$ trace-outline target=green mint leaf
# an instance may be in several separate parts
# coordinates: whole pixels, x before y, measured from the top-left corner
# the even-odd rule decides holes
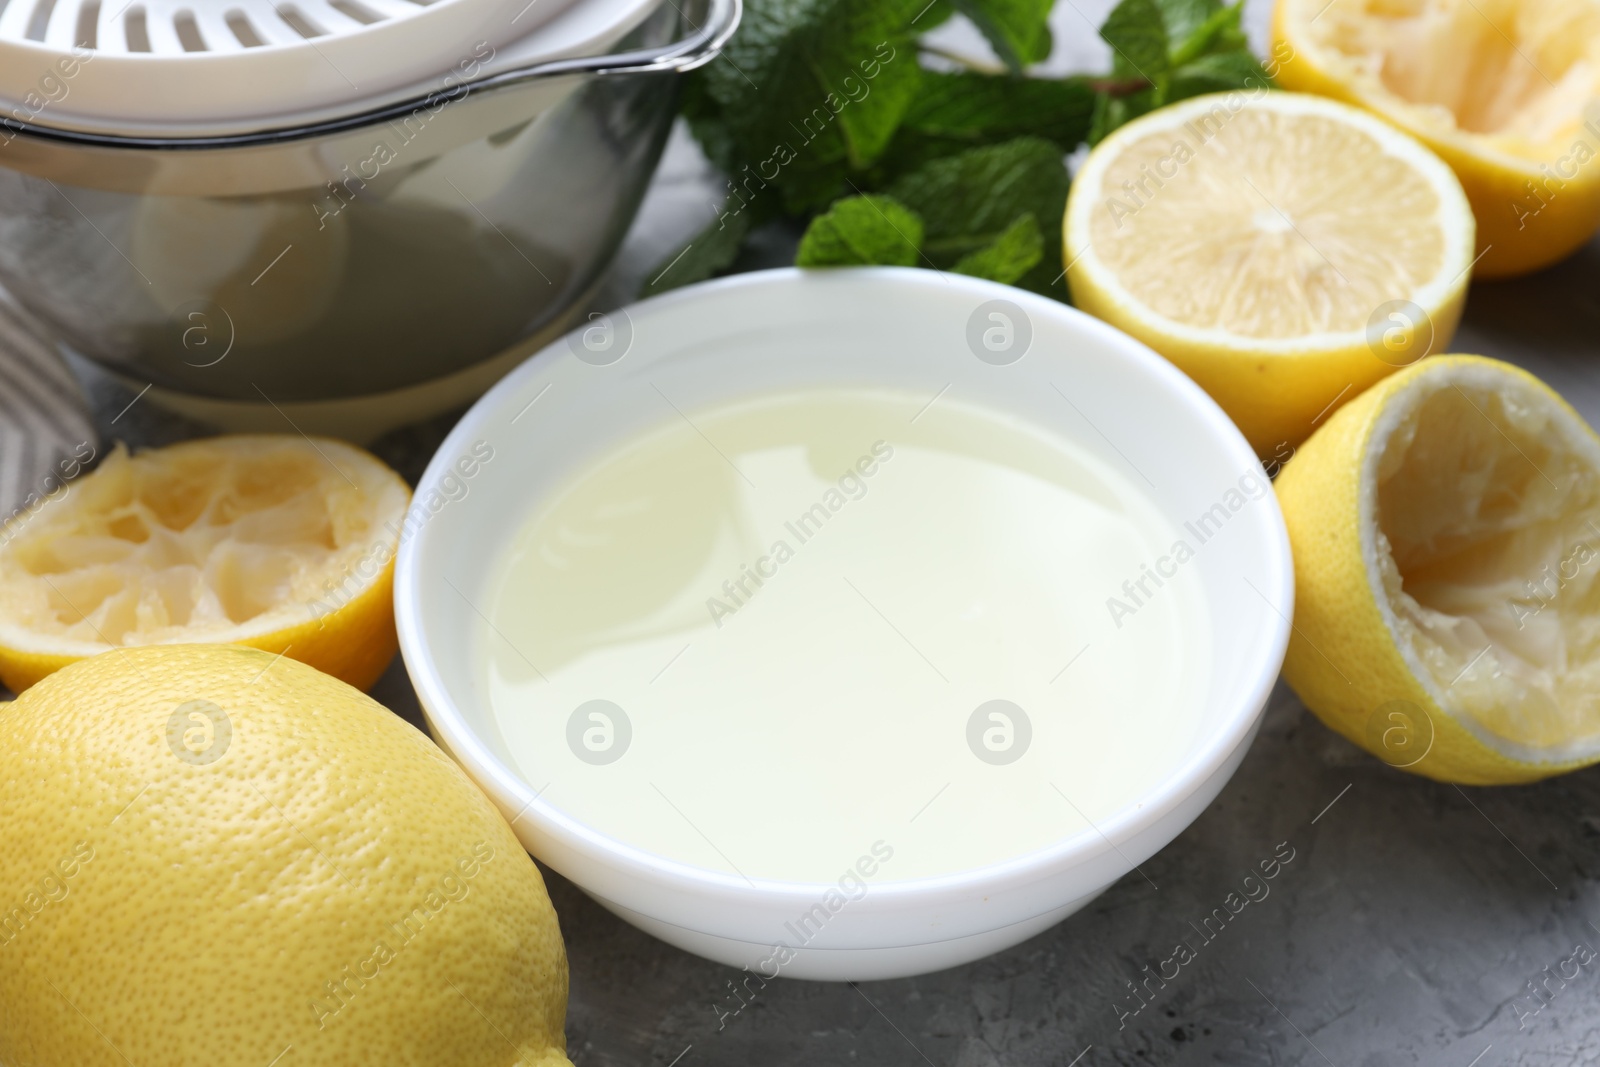
[[[1054,0],[953,0],[953,6],[971,20],[987,38],[999,58],[1014,71],[1047,58],[1053,44],[1048,22]]]
[[[797,266],[810,268],[857,265],[885,265],[912,266],[917,264],[924,231],[923,223],[916,213],[888,196],[852,196],[836,202],[826,213],[814,218],[802,238],[795,260]]]
[[[1225,7],[1218,5],[1203,21],[1181,33],[1171,33],[1171,40],[1178,43],[1171,56],[1171,66],[1179,67],[1205,55],[1223,52],[1249,52],[1248,40],[1240,25],[1243,1]],[[1183,0],[1167,0],[1167,2],[1183,2]],[[1169,33],[1173,24],[1169,19]]]
[[[1258,91],[1276,86],[1253,55],[1245,51],[1218,53],[1204,56],[1174,71],[1170,87],[1170,99],[1176,100],[1207,93],[1237,90]]]
[[[1064,300],[1065,287],[1051,284],[1060,275],[1062,218],[1069,183],[1060,146],[1036,137],[1022,137],[998,144],[971,149],[953,156],[933,160],[895,181],[889,190],[926,219],[925,257],[937,267],[952,267],[964,263],[975,272],[980,268],[1001,280],[1007,260],[1023,270],[1023,275],[1009,282]],[[1028,243],[1023,231],[1014,232],[1022,215],[1030,216],[1040,241],[1039,253],[1031,269],[1024,265]],[[999,245],[989,257],[981,254]]]
[[[844,141],[847,161],[853,169],[863,169],[875,161],[888,146],[906,110],[918,90],[921,78],[914,43],[907,37],[883,37],[863,59],[861,47],[868,41],[859,33],[847,39],[829,41],[813,60],[818,85],[831,85],[833,96],[826,101],[828,109],[838,106],[838,125]],[[814,107],[808,118],[814,121],[822,117]],[[877,72],[874,78],[865,77],[869,69]],[[810,123],[801,123],[809,131]],[[830,70],[844,73],[826,74]]]
[[[887,157],[901,172],[930,158],[1028,135],[1046,138],[1068,153],[1086,138],[1093,113],[1095,94],[1083,78],[1057,79],[989,75],[975,72],[940,73],[924,72],[921,89],[902,120],[901,129]],[[905,161],[918,156],[909,167]]]
[[[694,128],[726,133],[726,143],[708,145],[719,153],[718,161],[749,195],[774,196],[790,212],[799,213],[825,206],[846,189],[845,177],[871,165],[886,148],[917,91],[921,73],[908,27],[927,0],[747,0],[743,23],[721,56],[696,73],[692,90]]]
[[[1163,83],[1169,68],[1169,40],[1164,15],[1156,0],[1122,0],[1108,15],[1100,30],[1100,35],[1113,49],[1113,77],[1119,79],[1141,79],[1157,87]]]
[[[1046,256],[1020,279],[1013,284],[1018,287],[1068,304],[1072,302],[1066,282],[1062,256],[1057,252],[1053,256],[1047,251]]]
[[[956,14],[956,8],[952,0],[925,0],[926,6],[922,7],[919,14],[913,16],[911,30],[919,34],[928,32],[948,20]]]
[[[1031,213],[1045,233],[1059,228],[1069,182],[1059,146],[1036,137],[1021,137],[1000,144],[972,149],[953,156],[934,160],[893,182],[887,193],[919,214],[926,224],[927,251],[937,266],[949,263],[992,242],[1022,214]]]
[[[1157,108],[1165,102],[1166,92],[1153,88],[1147,88],[1127,95],[1101,94],[1098,101],[1088,142],[1093,147],[1117,128]]]
[[[1115,129],[1167,103],[1208,92],[1272,86],[1250,51],[1239,21],[1243,0],[1226,7],[1218,0],[1124,0],[1109,17],[1101,33],[1119,49],[1114,56],[1112,77],[1095,83],[1099,89],[1086,139],[1093,146]],[[1152,64],[1150,55],[1135,52],[1138,48],[1155,49],[1152,19],[1159,22],[1169,52],[1161,62]]]
[[[753,212],[746,211],[726,211],[712,222],[687,245],[654,268],[641,291],[641,297],[655,295],[684,285],[706,280],[726,269],[733,263],[750,228]]]
[[[1170,45],[1169,52],[1174,55],[1187,47],[1198,31],[1220,12],[1226,9],[1220,0],[1156,0],[1156,4],[1161,13],[1163,25]]]
[[[1013,284],[1022,278],[1043,259],[1045,245],[1037,220],[1031,213],[1025,213],[986,247],[962,257],[951,269],[956,273],[993,280],[1006,284]]]

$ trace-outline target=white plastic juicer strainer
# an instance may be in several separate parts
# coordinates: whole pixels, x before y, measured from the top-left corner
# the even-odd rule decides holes
[[[286,413],[302,426],[358,438],[465,403],[512,365],[580,317],[633,216],[671,123],[678,77],[713,58],[739,22],[740,0],[0,0],[0,284],[45,322],[65,351],[101,364],[136,388],[202,419],[234,428],[281,427]]]

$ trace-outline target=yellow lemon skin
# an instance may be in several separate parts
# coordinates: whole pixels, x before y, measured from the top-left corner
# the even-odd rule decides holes
[[[430,740],[358,691],[293,659],[232,645],[172,645],[116,650],[67,666],[0,709],[0,1012],[0,1062],[78,1067],[386,1064],[443,1067],[564,1067],[565,949],[540,874],[496,809]]]
[[[1274,77],[1282,88],[1326,96],[1370,111],[1423,142],[1451,167],[1461,184],[1476,217],[1478,259],[1472,271],[1476,277],[1489,280],[1524,275],[1557,263],[1585,245],[1600,228],[1600,164],[1591,162],[1579,167],[1574,160],[1561,161],[1570,146],[1563,143],[1548,164],[1563,166],[1573,177],[1552,181],[1532,163],[1518,170],[1472,149],[1470,137],[1446,136],[1399,108],[1379,106],[1348,81],[1317,63],[1314,51],[1296,43],[1292,30],[1291,0],[1277,0],[1273,17],[1274,55],[1285,55]],[[1595,137],[1583,137],[1592,151],[1596,146]]]
[[[1522,378],[1570,409],[1537,378],[1507,364],[1477,356],[1451,355],[1428,359],[1387,378],[1335,412],[1284,466],[1274,485],[1290,538],[1296,571],[1294,623],[1283,671],[1284,679],[1325,725],[1393,766],[1440,781],[1476,785],[1525,783],[1571,770],[1593,761],[1535,764],[1513,759],[1485,745],[1451,714],[1443,710],[1410,670],[1381,612],[1363,556],[1360,498],[1364,458],[1373,446],[1373,429],[1386,404],[1420,375],[1439,372],[1459,364],[1484,363]],[[1422,711],[1432,727],[1418,732],[1403,720],[1383,718],[1383,709],[1401,703]],[[1426,754],[1416,761],[1404,744],[1425,747]],[[1400,745],[1386,747],[1385,730],[1404,730],[1389,736]]]
[[[393,563],[411,492],[400,476],[375,457],[342,441],[267,434],[194,439],[130,456],[121,445],[37,513],[0,530],[0,683],[19,693],[53,672],[107,647],[226,641],[292,657],[364,690],[376,683],[398,650],[393,604]],[[137,598],[136,625],[92,622],[104,603],[123,597]],[[197,621],[198,605],[231,604],[239,613],[221,619],[215,606]],[[63,603],[50,613],[28,594],[46,592]],[[293,558],[304,574],[282,575],[284,557]]]
[[[371,688],[386,670],[399,648],[393,609],[393,561],[392,557],[377,577],[348,603],[316,619],[260,636],[241,639],[236,644],[291,657],[364,691]],[[0,645],[0,682],[14,692],[22,692],[57,671],[83,658],[11,648]]]
[[[1331,409],[1399,370],[1403,364],[1421,359],[1425,353],[1405,348],[1381,360],[1365,341],[1341,347],[1267,353],[1241,351],[1225,345],[1203,344],[1174,337],[1152,328],[1146,316],[1133,312],[1098,283],[1089,272],[1068,270],[1072,298],[1076,307],[1123,330],[1157,351],[1200,385],[1228,414],[1260,457],[1270,457],[1301,444],[1324,420]],[[1444,302],[1430,316],[1434,348],[1449,342],[1459,324],[1469,279],[1464,275]]]

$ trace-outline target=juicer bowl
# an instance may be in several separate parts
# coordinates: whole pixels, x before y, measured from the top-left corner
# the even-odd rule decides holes
[[[713,57],[738,21],[738,0],[705,0],[685,5],[664,3],[601,56],[553,61],[489,76],[361,114],[298,127],[227,136],[159,137],[77,132],[5,120],[0,129],[0,282],[70,351],[102,365],[130,383],[227,411],[233,405],[305,406],[386,397],[414,415],[465,403],[494,380],[508,353],[563,330],[581,315],[636,213],[674,118],[676,90],[683,73]],[[464,44],[458,76],[489,69],[492,46]]]

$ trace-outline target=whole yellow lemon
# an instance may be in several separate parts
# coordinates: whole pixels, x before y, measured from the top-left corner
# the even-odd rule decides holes
[[[563,1031],[568,982],[564,946],[541,876],[500,814],[453,762],[419,732],[355,689],[292,659],[234,645],[165,645],[110,651],[65,667],[0,709],[0,1020],[0,1062],[55,1067],[294,1067],[374,1064],[455,1067],[567,1066]]]

